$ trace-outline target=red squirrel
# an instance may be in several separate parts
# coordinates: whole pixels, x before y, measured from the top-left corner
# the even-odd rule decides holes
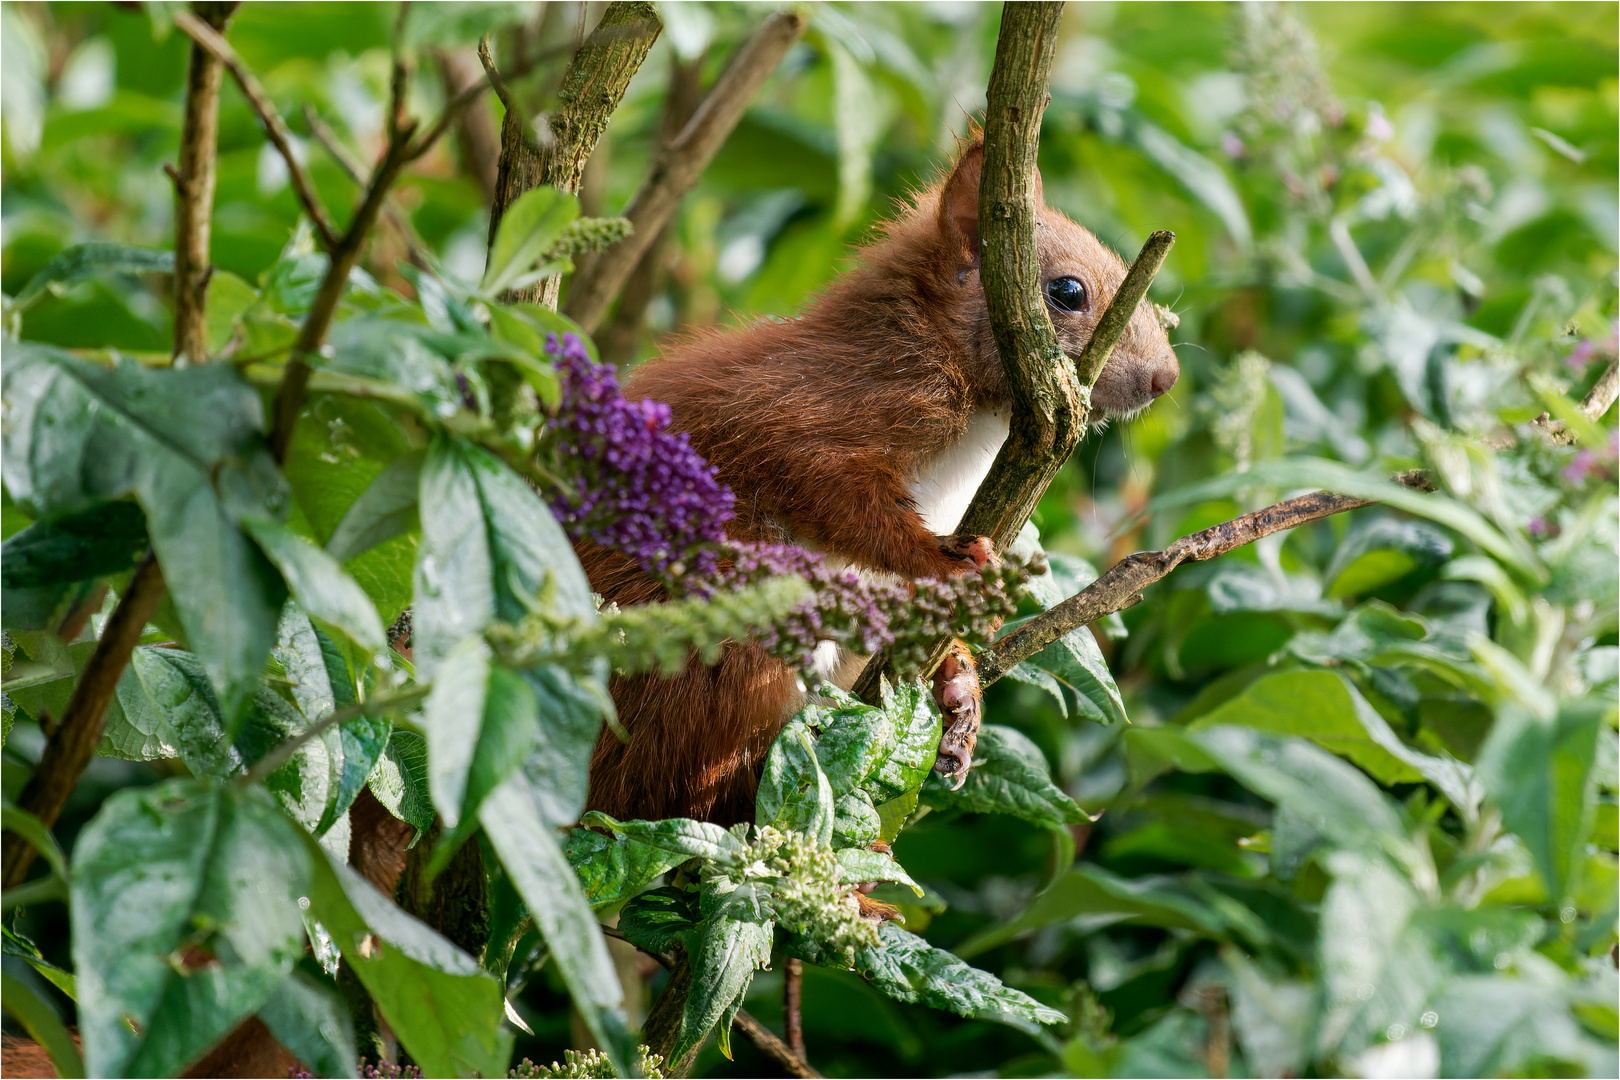
[[[735,492],[737,516],[726,531],[735,540],[797,543],[844,563],[906,579],[960,574],[992,557],[988,539],[954,535],[962,515],[1008,433],[1008,393],[979,278],[978,204],[983,145],[968,144],[945,180],[923,192],[800,318],[702,334],[637,368],[626,382],[626,395],[668,403],[673,422]],[[679,676],[615,679],[611,689],[628,742],[604,728],[592,758],[588,806],[622,819],[688,816],[729,824],[751,819],[757,770],[782,723],[804,704],[796,672],[749,642],[735,642],[712,668],[695,661]],[[1068,217],[1043,205],[1037,221],[1043,292],[1064,352],[1077,358],[1128,268],[1118,256]],[[1180,370],[1164,331],[1146,303],[1136,313],[1092,391],[1093,406],[1115,417],[1135,414],[1174,385]],[[979,693],[970,655],[959,647],[934,678],[946,728],[935,770],[965,775],[978,723]],[[597,549],[580,553],[593,587],[607,599],[625,605],[655,601],[661,590],[624,557]],[[822,646],[816,675],[848,689],[864,659]]]
[[[737,517],[726,529],[733,540],[796,542],[866,570],[913,578],[958,574],[991,558],[988,540],[954,535],[961,517],[1007,434],[1007,393],[978,275],[978,199],[982,144],[968,145],[946,180],[926,191],[862,253],[862,266],[841,277],[799,319],[707,333],[635,370],[626,394],[667,402],[674,421],[736,493]],[[758,767],[783,722],[803,705],[798,674],[754,644],[737,641],[712,668],[694,661],[680,676],[614,679],[611,689],[628,742],[604,728],[591,763],[588,806],[620,818],[697,817],[725,824],[751,820]],[[1064,215],[1046,207],[1038,220],[1043,289],[1064,352],[1078,357],[1127,269],[1121,258]],[[1164,332],[1146,306],[1137,312],[1092,391],[1093,405],[1114,417],[1138,412],[1174,385],[1180,371]],[[354,806],[352,864],[380,888],[392,894],[412,831],[364,793]],[[947,729],[936,770],[962,774],[978,721],[978,685],[968,653],[957,649],[935,677]],[[289,1057],[252,1018],[185,1074],[193,1076],[283,1075]],[[594,588],[611,601],[635,605],[663,598],[662,588],[623,555],[587,547],[580,553]],[[50,1075],[48,1059],[37,1046],[7,1037],[4,1075]],[[820,676],[848,688],[864,659],[824,649]]]

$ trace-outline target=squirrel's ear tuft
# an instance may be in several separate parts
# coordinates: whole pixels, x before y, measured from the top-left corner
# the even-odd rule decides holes
[[[975,266],[979,263],[980,232],[978,222],[979,191],[984,149],[982,139],[975,139],[963,151],[942,188],[938,209],[938,225],[942,235],[956,248],[960,250],[967,266]]]

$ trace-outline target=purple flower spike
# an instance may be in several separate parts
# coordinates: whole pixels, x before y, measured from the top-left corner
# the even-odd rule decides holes
[[[1590,475],[1601,474],[1602,470],[1594,453],[1589,449],[1580,449],[1570,463],[1561,470],[1561,475],[1570,482],[1578,484],[1582,482]]]
[[[552,509],[573,539],[584,538],[635,557],[646,570],[669,578],[712,569],[714,554],[702,547],[725,541],[724,523],[735,517],[733,492],[717,480],[717,471],[690,447],[687,435],[668,431],[671,415],[668,405],[652,401],[629,401],[622,395],[614,367],[594,363],[577,335],[549,336],[546,352],[554,358],[561,376],[561,398],[552,428],[558,433],[558,465],[577,490],[577,502],[560,493],[552,499]]]
[[[1582,338],[1571,352],[1566,356],[1565,361],[1568,366],[1577,371],[1583,371],[1597,354],[1597,344],[1588,338]]]

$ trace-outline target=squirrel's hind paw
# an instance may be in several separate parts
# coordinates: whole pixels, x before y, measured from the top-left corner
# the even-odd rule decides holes
[[[970,767],[982,718],[980,685],[972,655],[964,644],[957,641],[935,674],[933,687],[935,699],[941,711],[943,724],[934,770],[951,779],[953,790],[959,789],[965,781]]]

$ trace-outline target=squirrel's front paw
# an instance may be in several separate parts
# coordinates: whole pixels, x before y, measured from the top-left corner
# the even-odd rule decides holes
[[[981,692],[975,664],[967,647],[957,641],[935,674],[933,686],[935,699],[941,711],[943,724],[934,770],[951,779],[953,791],[962,787],[970,768],[981,721]]]
[[[939,545],[941,552],[948,557],[970,565],[975,569],[982,569],[986,566],[1000,564],[994,550],[993,542],[989,537],[962,535],[940,537]],[[964,566],[960,572],[964,572],[968,567]]]

